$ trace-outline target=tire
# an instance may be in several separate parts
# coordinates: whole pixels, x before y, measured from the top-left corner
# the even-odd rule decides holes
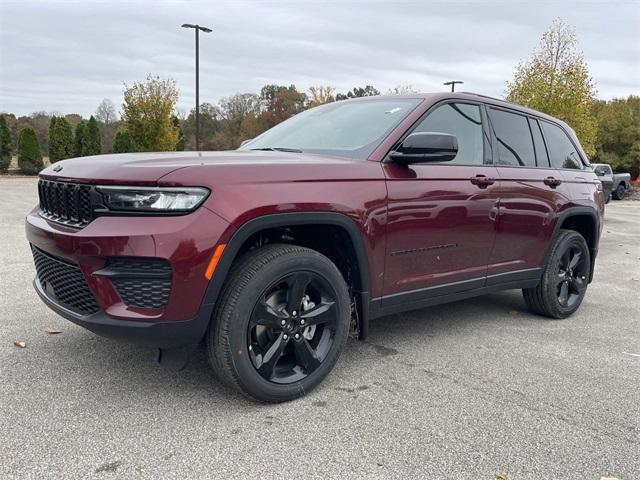
[[[626,193],[626,189],[624,185],[625,184],[620,184],[612,194],[613,198],[617,200],[622,200],[624,197]]]
[[[553,246],[544,269],[540,282],[535,288],[523,289],[524,299],[529,309],[535,313],[555,319],[560,319],[568,317],[578,309],[586,292],[591,266],[589,249],[584,237],[575,231],[569,230],[561,230]]]
[[[219,300],[206,337],[208,357],[219,378],[232,387],[254,400],[273,403],[288,401],[304,395],[320,384],[333,368],[347,341],[351,312],[350,295],[343,276],[331,260],[316,251],[295,245],[273,244],[248,253],[233,266]]]

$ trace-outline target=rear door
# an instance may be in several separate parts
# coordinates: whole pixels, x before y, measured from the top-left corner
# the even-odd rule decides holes
[[[448,101],[432,106],[422,119],[408,132],[438,132],[456,135],[458,142],[458,155],[451,162],[415,164],[404,166],[389,162],[381,163],[387,179],[388,202],[387,247],[383,306],[390,307],[394,302],[409,303],[428,297],[480,287],[484,284],[488,258],[495,236],[494,221],[497,211],[496,183],[497,171],[491,164],[490,141],[482,104],[464,101]],[[399,295],[412,290],[410,295]]]
[[[560,172],[550,162],[540,125],[536,118],[516,111],[492,106],[487,106],[492,131],[494,159],[499,175],[498,191],[500,199],[495,244],[489,260],[487,285],[536,277],[548,242],[552,235],[558,210],[569,201],[569,191]]]

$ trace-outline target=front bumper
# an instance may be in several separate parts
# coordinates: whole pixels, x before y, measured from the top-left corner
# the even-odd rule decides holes
[[[197,343],[203,336],[208,324],[213,306],[203,300],[209,283],[205,275],[207,265],[217,244],[231,235],[233,228],[228,223],[203,206],[191,214],[177,217],[99,217],[80,230],[55,223],[40,216],[38,207],[26,217],[26,236],[31,245],[43,252],[77,267],[94,297],[98,308],[90,313],[79,311],[62,302],[36,278],[34,282],[35,290],[44,302],[59,315],[100,335],[122,338],[162,348],[170,348]],[[165,303],[159,308],[146,308],[126,304],[131,301],[115,288],[114,279],[99,273],[113,261],[131,258],[162,259],[171,266],[170,289]]]

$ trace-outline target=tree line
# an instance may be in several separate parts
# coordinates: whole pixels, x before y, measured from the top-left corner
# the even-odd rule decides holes
[[[37,173],[42,167],[42,154],[46,155],[52,163],[61,159],[105,153],[123,153],[141,151],[195,150],[195,108],[186,115],[177,111],[178,91],[175,81],[150,75],[145,80],[124,87],[121,114],[119,119],[114,103],[107,99],[102,101],[93,116],[86,120],[76,114],[63,115],[40,112],[16,118],[14,114],[0,114],[0,171],[7,170],[13,152],[17,153],[19,167],[25,173]],[[579,49],[575,30],[558,18],[543,35],[538,47],[529,59],[517,65],[512,81],[508,82],[505,94],[507,100],[527,106],[564,120],[574,129],[591,161],[611,164],[615,171],[629,171],[634,179],[640,174],[640,97],[632,95],[607,101],[597,100],[595,85],[589,74],[585,60]],[[271,85],[264,85],[258,93],[239,93],[222,99],[216,104],[206,103],[200,104],[200,149],[205,150],[222,150],[235,149],[245,140],[254,137],[303,110],[323,104],[352,98],[379,95],[380,91],[371,85],[355,87],[345,94],[328,85],[311,86],[305,91],[298,90],[295,85]],[[416,92],[411,86],[399,86],[385,93],[398,94]]]

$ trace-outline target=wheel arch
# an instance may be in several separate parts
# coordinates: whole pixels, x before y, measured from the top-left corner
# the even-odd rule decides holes
[[[351,241],[346,250],[353,249],[346,255],[353,254],[356,268],[352,288],[356,302],[357,314],[357,329],[359,339],[365,339],[368,333],[369,315],[369,288],[370,282],[368,258],[361,233],[355,221],[345,214],[334,212],[295,212],[293,213],[270,214],[253,218],[243,223],[233,234],[228,242],[217,264],[206,291],[204,302],[204,306],[213,306],[217,300],[231,268],[235,260],[244,254],[251,247],[250,243],[264,232],[272,232],[276,230],[328,227],[340,232]],[[292,241],[294,244],[313,247],[303,242]],[[321,253],[326,254],[322,249],[317,248]],[[331,255],[327,255],[331,260],[335,262]],[[339,264],[338,268],[345,274]]]
[[[561,230],[572,230],[582,235],[586,241],[590,251],[590,271],[589,282],[591,282],[593,277],[595,260],[598,251],[600,224],[598,213],[594,208],[586,207],[573,207],[559,213],[552,236],[546,250],[544,257],[543,264],[546,264],[552,249]]]

